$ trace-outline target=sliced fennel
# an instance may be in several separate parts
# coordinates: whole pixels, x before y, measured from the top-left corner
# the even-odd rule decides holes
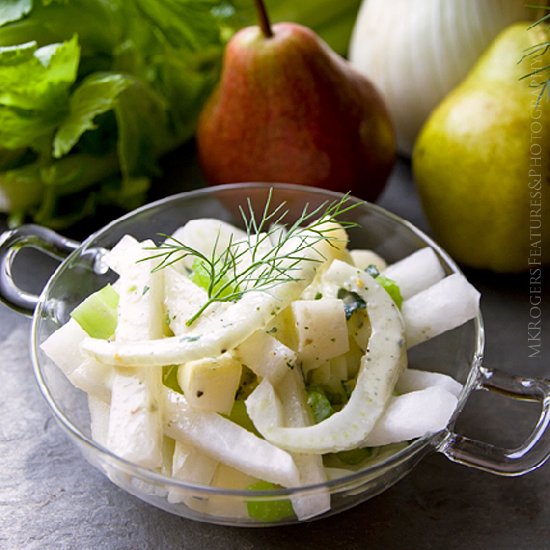
[[[165,388],[163,406],[165,413],[165,433],[177,441],[181,440],[194,446],[210,457],[254,477],[287,487],[300,485],[300,476],[294,460],[287,452],[256,436],[247,430],[216,413],[195,410],[190,407],[183,396]]]
[[[162,366],[172,364],[177,364],[210,356],[217,356],[237,346],[257,330],[264,327],[283,309],[299,297],[304,288],[312,281],[323,259],[331,257],[333,253],[333,245],[327,240],[319,239],[317,233],[311,232],[310,236],[315,244],[308,247],[303,246],[304,238],[309,238],[307,229],[302,234],[288,240],[283,248],[290,256],[279,264],[277,270],[293,269],[293,278],[286,283],[273,286],[269,291],[249,291],[237,302],[221,302],[215,303],[199,317],[187,335],[135,342],[108,342],[103,340],[90,338],[83,342],[82,347],[84,353],[103,363],[120,366]],[[298,264],[291,251],[299,246],[303,249],[301,259]]]
[[[358,294],[367,303],[371,326],[371,335],[366,353],[362,359],[355,387],[348,402],[343,408],[320,423],[305,427],[283,427],[276,421],[280,416],[280,403],[272,385],[265,378],[246,401],[249,415],[260,432],[268,440],[282,448],[295,452],[321,454],[357,448],[365,440],[383,411],[399,376],[406,367],[406,359],[403,321],[396,306],[383,288],[368,274],[336,259],[331,265],[325,275],[328,280]]]

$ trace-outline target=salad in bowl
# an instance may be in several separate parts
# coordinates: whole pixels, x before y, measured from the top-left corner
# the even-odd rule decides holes
[[[242,184],[192,192],[154,203],[105,227],[76,248],[52,277],[39,300],[34,315],[33,342],[35,368],[40,387],[59,420],[90,460],[122,488],[166,510],[199,520],[236,525],[269,525],[314,519],[348,508],[382,491],[403,476],[425,454],[437,449],[451,458],[499,473],[500,462],[494,454],[486,456],[449,429],[471,390],[490,387],[494,373],[481,365],[483,340],[478,294],[447,255],[418,230],[379,208],[347,196],[288,185]],[[515,470],[525,472],[527,459],[541,463],[541,451],[527,452]],[[531,436],[538,442],[545,433],[539,429]]]

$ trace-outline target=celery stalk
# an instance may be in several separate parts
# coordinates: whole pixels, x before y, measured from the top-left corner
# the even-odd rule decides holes
[[[119,295],[109,284],[104,287],[87,298],[78,306],[74,309],[71,315],[88,335],[95,338],[107,339],[114,334],[117,323],[117,314]]]

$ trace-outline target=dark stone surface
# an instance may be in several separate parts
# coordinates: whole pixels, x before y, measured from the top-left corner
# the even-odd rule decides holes
[[[34,382],[28,348],[30,321],[0,305],[0,359],[2,396],[0,404],[0,549],[152,549],[199,548],[232,550],[277,548],[386,549],[541,549],[550,548],[550,464],[523,477],[503,478],[454,464],[439,454],[428,456],[404,479],[381,495],[351,510],[325,520],[288,527],[261,529],[242,529],[195,523],[156,509],[121,491],[85,462],[78,451],[56,425]],[[549,351],[543,347],[539,358],[529,358],[527,331],[529,312],[528,278],[524,276],[501,276],[480,272],[466,272],[472,282],[481,292],[487,340],[486,364],[517,374],[540,377],[550,377]],[[461,416],[457,428],[468,435],[503,445],[516,445],[528,434],[538,413],[537,406],[482,393],[473,396]],[[407,165],[401,163],[379,203],[426,229]],[[45,266],[43,275],[33,268],[30,279],[45,277],[50,266]],[[547,298],[544,303],[546,319],[549,305]],[[543,345],[548,347],[547,336],[543,333]],[[545,297],[550,297],[550,289],[544,289]]]

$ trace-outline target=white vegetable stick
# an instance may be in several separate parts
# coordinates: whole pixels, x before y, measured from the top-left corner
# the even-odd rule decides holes
[[[80,349],[81,344],[88,335],[72,317],[67,323],[63,325],[48,337],[40,346],[43,351],[62,371],[67,376],[82,363],[83,358]]]
[[[298,369],[293,369],[287,373],[277,388],[281,399],[283,420],[285,425],[297,427],[311,425],[312,421],[310,414],[302,376]],[[319,515],[330,509],[330,492],[325,488],[308,495],[291,497],[294,510],[298,519],[303,520]],[[293,453],[293,456],[299,472],[301,485],[309,485],[326,482],[326,477],[322,457],[318,455]]]
[[[458,397],[464,387],[451,377],[441,373],[424,371],[408,368],[401,375],[396,384],[395,389],[397,393],[402,394],[425,389],[429,387],[438,387],[443,389]]]
[[[170,328],[175,335],[181,335],[194,330],[185,324],[200,308],[208,300],[206,291],[195,284],[185,275],[176,270],[173,266],[169,266],[164,269],[164,303]]]
[[[116,368],[112,383],[110,420],[107,446],[117,455],[145,467],[158,468],[162,465],[162,421],[160,407],[160,389],[162,377],[161,369],[120,369]],[[119,271],[119,300],[117,325],[114,338],[120,342],[132,342],[162,337],[162,272],[153,272],[154,261],[137,262],[152,253],[144,249],[154,244],[150,241],[140,243],[127,236],[111,251],[108,260]]]
[[[188,362],[179,366],[177,373],[177,378],[180,388],[186,396],[187,401],[191,407],[202,410],[216,412],[229,415],[233,406],[236,394],[239,387],[242,371],[242,364],[228,353],[215,358],[206,357],[200,360]]]
[[[273,384],[277,384],[296,363],[297,358],[297,354],[292,350],[262,330],[254,333],[237,347],[234,352],[235,358],[252,370],[258,376],[262,378],[268,378]]]
[[[172,235],[173,238],[190,247],[209,257],[211,257],[215,247],[216,256],[219,256],[222,252],[226,250],[230,242],[242,241],[246,239],[246,232],[228,223],[218,219],[204,218],[187,221],[185,225],[177,229]],[[185,267],[190,269],[196,257],[189,256],[180,262],[175,262],[174,267],[180,271]]]
[[[106,446],[107,442],[110,410],[109,404],[91,395],[88,395],[88,404],[90,416],[90,425],[92,438],[101,445]]]
[[[67,375],[68,378],[74,386],[86,392],[88,396],[102,401],[107,404],[110,404],[111,396],[112,381],[114,374],[114,370],[112,366],[102,364],[97,362],[92,359],[86,358],[71,373]]]
[[[439,387],[430,387],[425,389],[411,392],[400,396],[393,397],[389,403],[384,413],[378,421],[364,442],[364,446],[379,446],[408,440],[420,437],[430,433],[436,433],[446,427],[456,407],[458,400],[453,394]]]
[[[379,272],[381,272],[386,269],[387,265],[384,259],[372,250],[362,249],[357,249],[349,251],[354,265],[354,266],[362,270],[364,270],[371,265],[375,265]]]
[[[162,432],[161,417],[158,399],[158,389],[157,372],[153,371],[132,369],[124,369],[114,375],[113,381],[108,442],[108,448],[121,457],[145,467],[152,468],[160,468],[162,461]]]
[[[190,445],[181,441],[176,441],[175,444],[172,462],[172,477],[176,479],[199,485],[210,485],[218,465],[217,461],[211,458]],[[192,508],[196,501],[187,491],[180,489],[170,488],[168,493],[167,500],[172,503],[184,502]]]
[[[434,285],[403,302],[401,310],[405,322],[407,347],[411,347],[461,325],[474,318],[479,313],[479,302],[480,294],[466,279],[463,275],[453,274],[443,279]]]
[[[343,301],[336,298],[329,298],[321,300],[297,300],[291,303],[291,307],[295,321],[299,356],[303,361],[304,370],[312,368],[321,364],[327,360],[347,352],[349,348],[348,332]]]
[[[183,395],[164,388],[165,433],[177,441],[182,441],[192,445],[215,460],[221,462],[252,476],[288,487],[299,485],[299,472],[291,455],[216,413],[193,410],[187,403]]]
[[[433,285],[445,277],[445,273],[437,256],[433,249],[428,246],[417,251],[397,262],[387,267],[382,273],[389,278],[395,281],[399,287],[403,299],[405,300]]]
[[[303,250],[304,259],[299,266],[294,266],[292,281],[274,286],[269,292],[255,291],[248,292],[236,303],[215,303],[194,323],[193,330],[186,335],[154,340],[142,340],[135,342],[112,342],[87,337],[81,345],[85,354],[107,364],[123,366],[161,366],[173,364],[179,364],[206,356],[217,356],[235,347],[257,330],[265,327],[274,316],[291,302],[299,297],[304,288],[311,282],[323,259],[331,255],[331,245],[324,239]],[[298,246],[303,246],[303,239],[309,234],[313,240],[318,238],[315,233],[304,232],[292,238],[282,247],[281,256],[288,254],[292,256],[282,261],[279,267],[282,272],[296,263],[292,254]]]
[[[137,249],[137,245],[138,241],[130,235],[124,235],[116,245],[105,255],[103,259],[110,269],[119,275],[127,269],[129,263],[151,255],[151,251]],[[120,293],[120,287],[121,283],[117,281],[119,287],[116,291]],[[149,240],[149,246],[154,244]]]
[[[369,274],[335,259],[325,274],[327,278],[356,293],[367,303],[372,329],[368,350],[362,359],[356,385],[348,402],[342,409],[320,423],[305,427],[282,427],[274,423],[273,418],[277,397],[267,386],[268,382],[264,379],[246,401],[247,410],[257,429],[264,437],[282,448],[295,452],[321,454],[355,448],[364,440],[382,413],[390,396],[397,379],[406,366],[403,323],[397,308],[385,290]],[[253,397],[263,384],[261,399]]]

